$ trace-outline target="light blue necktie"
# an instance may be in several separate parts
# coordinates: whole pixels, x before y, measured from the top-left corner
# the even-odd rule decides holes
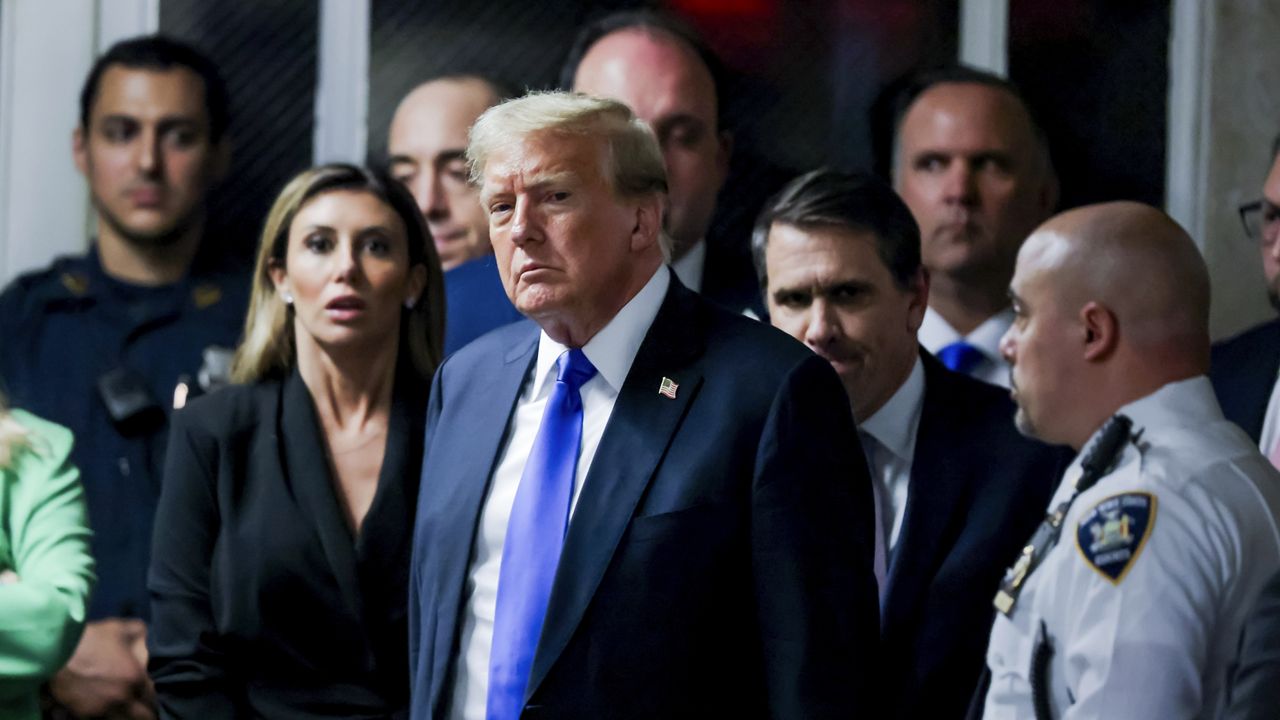
[[[975,346],[965,341],[961,340],[952,343],[938,350],[937,356],[942,363],[951,370],[968,375],[985,359],[985,355]]]
[[[579,348],[563,352],[557,362],[557,378],[521,478],[508,523],[500,569],[490,658],[486,716],[488,720],[517,720],[523,707],[525,692],[567,529],[578,455],[581,443],[583,412],[580,389],[597,371]]]

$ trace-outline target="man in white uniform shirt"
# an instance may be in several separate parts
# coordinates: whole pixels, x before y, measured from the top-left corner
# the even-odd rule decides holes
[[[487,213],[499,271],[512,302],[531,320],[489,334],[445,360],[433,383],[414,544],[409,602],[413,718],[602,718],[625,717],[845,718],[874,713],[878,632],[874,573],[874,500],[847,403],[831,366],[779,331],[723,310],[685,288],[665,265],[660,228],[666,184],[660,150],[650,130],[622,103],[566,93],[544,93],[497,105],[476,121],[467,155]]]
[[[1125,416],[1132,428],[1120,428],[1114,453],[1097,461],[1099,473],[1084,473],[1088,450],[1068,470],[1051,504],[1061,532],[1056,543],[1032,541],[1037,550],[1011,569],[996,600],[1000,608],[986,657],[992,680],[984,701],[986,718],[1212,718],[1221,710],[1228,673],[1235,662],[1242,623],[1267,579],[1280,567],[1280,476],[1239,428],[1224,419],[1207,380],[1209,276],[1197,248],[1183,230],[1159,210],[1135,203],[1109,203],[1060,214],[1037,230],[1021,249],[1010,289],[1017,318],[1001,345],[1011,364],[1019,427],[1028,434],[1080,450],[1108,435],[1109,417]]]
[[[994,614],[990,601],[1005,568],[1033,530],[1069,456],[1018,434],[1013,424],[1014,406],[1004,391],[947,369],[919,346],[916,335],[929,293],[928,275],[920,263],[920,234],[909,210],[885,183],[866,176],[819,169],[795,179],[764,207],[752,240],[771,322],[803,342],[831,363],[843,380],[859,429],[879,501],[883,655],[885,718],[962,717],[981,674],[988,633]]]
[[[950,368],[1008,388],[1008,366],[1000,356],[998,342],[1012,321],[1006,292],[1019,246],[1030,232],[1053,211],[1059,194],[1046,140],[1020,94],[1010,83],[989,73],[957,66],[916,77],[899,99],[895,125],[893,184],[913,213],[921,229],[923,262],[932,275],[930,302],[920,332],[921,343]]]

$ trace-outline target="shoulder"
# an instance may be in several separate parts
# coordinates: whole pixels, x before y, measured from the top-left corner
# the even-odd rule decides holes
[[[172,421],[174,435],[183,434],[191,436],[226,437],[256,428],[265,417],[273,417],[279,401],[281,380],[266,380],[250,384],[226,386],[206,395],[194,399],[184,408],[175,412]]]
[[[58,257],[47,267],[27,272],[12,280],[0,293],[0,307],[6,315],[13,312],[34,311],[45,302],[61,297],[73,297],[86,294],[88,288],[87,259],[82,255]]]
[[[531,320],[524,320],[501,326],[482,335],[450,355],[441,364],[437,374],[454,374],[470,372],[480,367],[503,363],[510,353],[523,349],[529,342],[536,342],[539,332],[538,326]]]
[[[1215,376],[1223,372],[1230,372],[1240,364],[1257,364],[1273,360],[1277,352],[1280,352],[1280,319],[1264,323],[1214,345],[1212,349],[1212,365]]]
[[[699,296],[695,301],[704,321],[706,349],[709,360],[722,364],[736,373],[758,376],[774,375],[780,376],[809,361],[821,360],[807,347],[791,336],[765,322],[729,311]]]
[[[36,465],[46,465],[55,466],[61,464],[69,454],[75,439],[71,431],[63,426],[41,418],[21,409],[10,409],[10,416],[23,432],[21,449],[15,455],[15,462],[26,468]]]

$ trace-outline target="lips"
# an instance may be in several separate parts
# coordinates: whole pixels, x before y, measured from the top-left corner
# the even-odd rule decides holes
[[[364,310],[366,305],[364,301],[358,297],[353,295],[346,295],[334,299],[325,305],[325,310]]]
[[[132,189],[128,193],[128,197],[131,203],[136,207],[140,207],[147,208],[156,207],[162,204],[164,195],[163,191],[157,187],[144,187]]]

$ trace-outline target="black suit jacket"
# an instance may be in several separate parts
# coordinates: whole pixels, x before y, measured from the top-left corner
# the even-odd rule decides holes
[[[208,719],[253,716],[283,718],[404,716],[408,701],[406,596],[412,522],[420,469],[424,388],[401,375],[397,382],[384,458],[375,498],[355,540],[339,505],[312,397],[296,372],[284,381],[225,388],[175,414],[157,518],[149,583],[153,610],[149,633],[150,669],[164,717]]]
[[[828,364],[778,330],[719,309],[672,278],[672,285],[631,366],[583,486],[566,538],[527,689],[524,718],[873,718],[878,610],[873,570],[872,491],[842,386]],[[453,356],[438,370],[432,390],[411,584],[410,635],[414,718],[443,718],[452,693],[472,550],[488,483],[501,453],[514,405],[536,359],[539,331],[531,322],[494,331]],[[657,393],[664,376],[679,384],[674,400]]]
[[[883,614],[885,695],[890,706],[887,716],[899,718],[963,718],[984,668],[989,633],[994,619],[993,601],[1000,579],[1044,517],[1053,491],[1073,456],[1068,449],[1052,447],[1020,435],[1013,422],[1015,408],[1006,391],[946,369],[933,356],[921,350],[925,373],[925,390],[903,523],[888,575]]]
[[[1260,441],[1267,406],[1280,369],[1280,320],[1274,320],[1214,346],[1212,353],[1210,377],[1225,417],[1245,430],[1256,443]]]

